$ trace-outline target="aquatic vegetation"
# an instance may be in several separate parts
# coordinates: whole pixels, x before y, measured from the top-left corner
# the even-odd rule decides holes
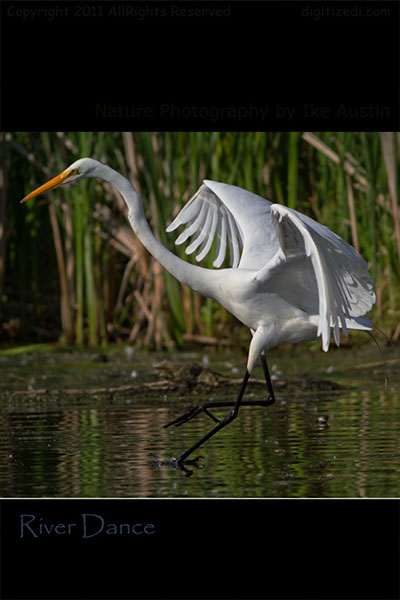
[[[0,335],[4,342],[59,340],[65,343],[95,347],[125,340],[137,347],[163,349],[193,341],[205,344],[230,344],[225,332],[235,331],[235,344],[248,343],[247,332],[222,308],[209,299],[202,298],[177,282],[142,248],[127,222],[124,204],[109,186],[98,181],[82,181],[79,186],[60,188],[56,193],[22,209],[18,201],[31,189],[81,156],[94,156],[132,179],[142,196],[145,211],[153,231],[166,246],[183,257],[185,248],[175,246],[173,237],[165,233],[165,227],[199,186],[203,177],[234,184],[305,213],[327,225],[354,246],[369,262],[377,293],[374,321],[398,340],[400,333],[400,268],[400,233],[397,182],[399,167],[399,138],[392,133],[267,133],[263,132],[63,133],[3,133],[3,165],[7,192],[2,201],[0,216],[6,236],[0,236]],[[203,264],[212,267],[211,252]]]

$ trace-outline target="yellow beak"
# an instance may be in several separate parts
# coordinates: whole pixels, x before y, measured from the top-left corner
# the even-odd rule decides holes
[[[46,192],[60,185],[71,175],[76,174],[76,169],[71,169],[73,170],[66,171],[58,175],[26,196],[26,197],[21,200],[21,203],[23,203],[38,195]]]

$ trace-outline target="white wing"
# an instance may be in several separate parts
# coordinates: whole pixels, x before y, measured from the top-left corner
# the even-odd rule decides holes
[[[271,225],[270,214],[271,202],[252,193],[232,185],[205,180],[199,189],[183,208],[173,222],[165,230],[170,233],[181,225],[186,225],[184,231],[180,234],[175,243],[180,244],[186,241],[189,237],[193,236],[186,250],[187,255],[199,249],[196,260],[200,261],[209,253],[216,235],[217,239],[214,267],[221,267],[226,257],[228,240],[230,252],[230,263],[233,268],[237,267],[258,270],[269,261],[279,248],[275,228]]]
[[[356,250],[341,238],[326,227],[321,225],[312,219],[294,210],[274,203],[271,207],[271,221],[276,230],[279,241],[279,247],[275,255],[257,275],[257,280],[271,282],[273,286],[274,279],[280,280],[280,294],[284,295],[282,280],[286,281],[286,295],[291,294],[293,302],[302,302],[309,312],[318,305],[319,320],[318,325],[318,335],[322,335],[322,345],[325,352],[329,347],[331,326],[333,328],[335,340],[338,346],[340,341],[339,326],[347,336],[346,322],[350,326],[349,317],[360,317],[370,310],[375,301],[375,295],[373,291],[373,283],[368,272],[368,265]]]

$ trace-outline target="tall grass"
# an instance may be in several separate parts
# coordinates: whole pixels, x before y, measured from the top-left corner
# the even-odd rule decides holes
[[[330,227],[360,251],[369,263],[376,286],[378,299],[374,319],[397,339],[400,335],[399,317],[400,275],[400,230],[398,200],[399,138],[392,133],[275,133],[255,132],[75,133],[25,133],[5,134],[0,142],[3,167],[0,176],[0,283],[2,339],[35,335],[53,338],[58,334],[64,343],[97,347],[114,341],[127,340],[138,346],[162,348],[180,345],[186,340],[214,341],[218,338],[227,343],[237,323],[224,309],[179,284],[143,248],[128,225],[125,205],[117,193],[107,184],[91,180],[60,188],[22,208],[17,200],[80,157],[91,156],[108,164],[132,180],[142,196],[145,213],[156,236],[168,247],[187,261],[183,247],[174,247],[174,237],[165,233],[165,227],[206,177],[238,185],[270,199],[300,210]],[[203,261],[204,266],[212,267],[212,255]]]

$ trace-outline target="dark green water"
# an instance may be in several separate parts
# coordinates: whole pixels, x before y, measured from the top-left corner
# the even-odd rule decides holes
[[[400,367],[398,357],[385,349],[389,378],[388,389],[384,391],[384,373],[380,354],[371,346],[361,349],[339,348],[326,354],[303,345],[290,352],[272,351],[268,359],[273,377],[285,380],[302,377],[330,380],[343,386],[339,390],[323,391],[276,388],[277,403],[268,409],[243,407],[237,420],[204,445],[198,453],[205,457],[190,477],[170,465],[171,458],[180,454],[208,431],[214,425],[204,414],[178,428],[162,429],[163,425],[205,398],[235,398],[237,388],[215,389],[205,397],[198,393],[131,393],[114,391],[120,386],[160,380],[152,365],[163,358],[177,362],[196,361],[224,374],[240,378],[245,366],[245,355],[197,353],[162,356],[138,354],[123,350],[112,351],[104,357],[94,353],[38,352],[0,356],[0,496],[5,497],[385,497],[400,497]],[[250,388],[246,397],[265,399],[265,390]],[[116,388],[107,394],[87,390]],[[261,368],[253,376],[262,378]],[[327,417],[327,425],[318,418]],[[47,393],[35,393],[46,388]]]

